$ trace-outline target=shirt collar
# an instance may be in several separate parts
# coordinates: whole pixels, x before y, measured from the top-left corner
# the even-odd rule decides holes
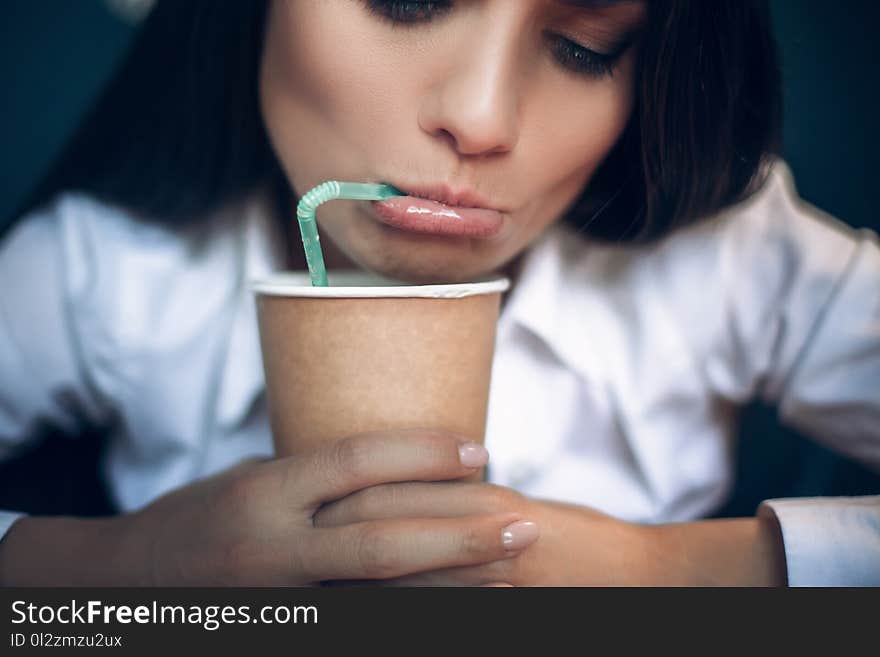
[[[595,249],[574,229],[565,224],[557,224],[550,228],[531,248],[525,256],[522,267],[502,313],[499,324],[499,337],[518,327],[536,336],[564,366],[586,377],[594,374],[598,361],[589,345],[586,327],[577,318],[588,317],[595,300],[592,289],[588,252]]]

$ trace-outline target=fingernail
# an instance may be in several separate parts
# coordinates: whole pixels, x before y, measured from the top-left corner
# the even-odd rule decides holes
[[[531,521],[519,521],[511,524],[504,528],[502,532],[502,541],[505,549],[509,551],[519,550],[523,549],[535,541],[539,535],[539,531],[537,525]]]
[[[489,453],[481,444],[471,442],[460,444],[458,449],[461,463],[466,467],[475,468],[484,466],[488,461]]]

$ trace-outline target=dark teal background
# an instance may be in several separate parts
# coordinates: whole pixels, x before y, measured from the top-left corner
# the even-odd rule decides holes
[[[880,3],[854,0],[771,0],[782,57],[785,95],[784,151],[803,197],[852,225],[880,228],[875,202],[880,155],[876,124],[878,100],[878,27],[880,23]],[[135,28],[112,15],[98,0],[4,0],[0,6],[0,84],[4,95],[0,111],[0,228],[55,156],[100,87],[124,55]],[[750,514],[761,499],[774,496],[838,493],[880,492],[877,479],[858,467],[848,463],[777,425],[772,410],[752,405],[744,415],[739,466],[741,473],[736,493],[723,514]],[[53,461],[40,451],[25,458],[25,466],[0,466],[0,505],[22,499],[21,505],[38,503],[34,510],[55,511],[60,507],[83,513],[102,509],[95,492],[78,481],[65,483],[73,462],[91,463],[101,444],[80,442],[74,447],[62,442]],[[56,490],[33,478],[33,471],[54,482]]]
[[[117,18],[99,0],[3,0],[0,6],[2,37],[0,41],[0,88],[4,89],[0,120],[0,217],[7,218],[18,206],[75,128],[77,122],[123,56],[134,33],[134,27]]]

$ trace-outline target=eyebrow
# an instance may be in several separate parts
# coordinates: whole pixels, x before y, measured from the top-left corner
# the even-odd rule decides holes
[[[588,11],[593,10],[611,9],[628,5],[645,6],[645,0],[555,0],[558,4]],[[628,49],[639,36],[643,26],[637,26],[627,31],[618,42],[614,49],[612,56],[619,56]]]

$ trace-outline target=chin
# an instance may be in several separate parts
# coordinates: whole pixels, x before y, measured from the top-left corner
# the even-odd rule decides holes
[[[429,260],[415,261],[409,261],[405,258],[388,257],[384,259],[363,261],[362,266],[374,273],[412,284],[443,284],[469,282],[492,273],[493,269],[476,263],[446,262],[433,262]]]

